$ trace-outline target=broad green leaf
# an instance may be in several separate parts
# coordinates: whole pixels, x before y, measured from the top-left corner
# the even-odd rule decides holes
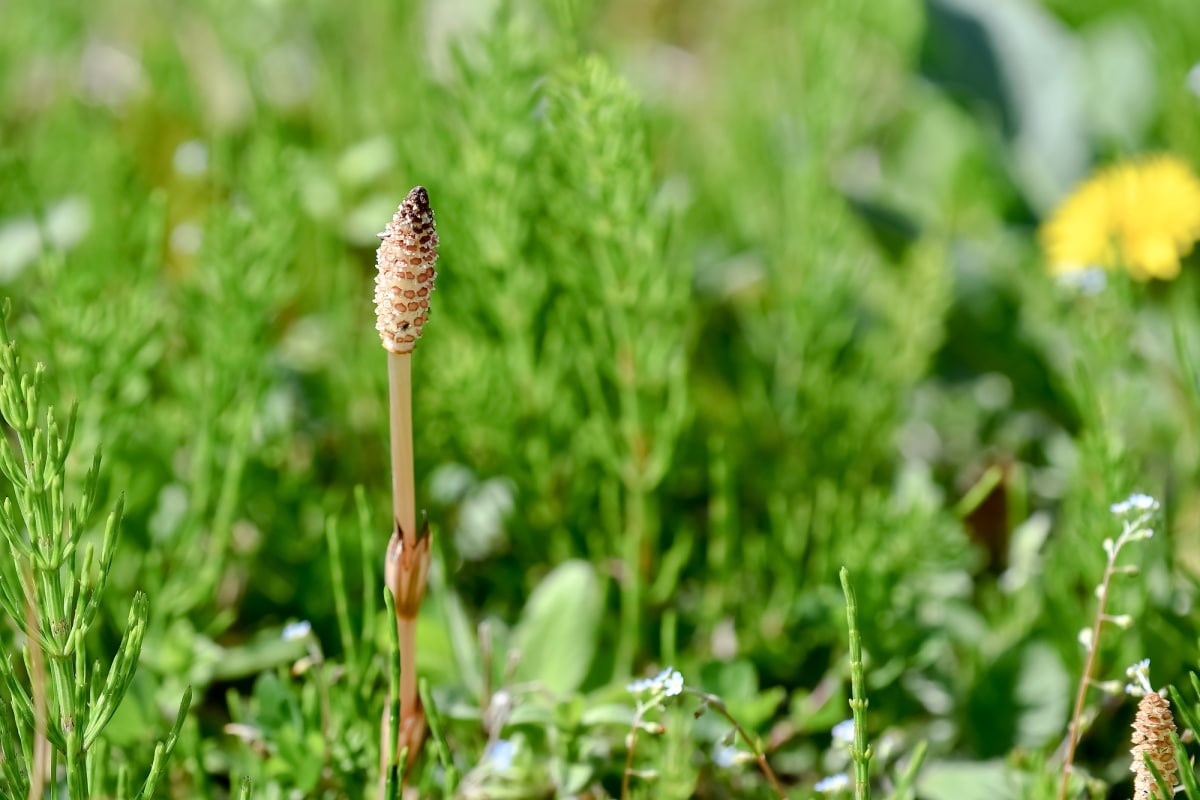
[[[556,693],[566,694],[578,689],[589,669],[595,650],[601,611],[602,593],[593,568],[586,562],[576,560],[563,563],[546,576],[533,593],[523,611],[514,636],[514,644],[521,658],[517,673],[518,680],[537,681]]]

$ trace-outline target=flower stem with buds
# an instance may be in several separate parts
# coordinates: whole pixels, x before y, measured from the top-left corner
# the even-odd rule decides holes
[[[1065,800],[1068,793],[1074,756],[1081,734],[1084,706],[1088,689],[1092,684],[1097,655],[1104,625],[1117,620],[1106,612],[1112,578],[1119,574],[1129,574],[1129,569],[1116,566],[1116,561],[1123,547],[1128,543],[1150,538],[1152,531],[1147,526],[1151,517],[1158,507],[1157,501],[1145,495],[1135,494],[1125,501],[1112,505],[1111,510],[1116,516],[1124,518],[1122,534],[1115,540],[1109,539],[1104,540],[1106,564],[1103,576],[1097,588],[1098,605],[1092,628],[1088,632],[1085,643],[1087,651],[1084,667],[1077,690],[1072,718],[1067,733],[1066,748],[1057,800]]]

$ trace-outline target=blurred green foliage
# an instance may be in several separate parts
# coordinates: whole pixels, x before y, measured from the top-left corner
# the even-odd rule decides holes
[[[129,598],[140,589],[152,598],[141,668],[105,742],[143,757],[168,727],[185,685],[198,690],[169,788],[179,797],[225,797],[249,775],[257,798],[370,792],[387,675],[378,584],[388,492],[384,361],[369,317],[374,235],[412,184],[428,186],[443,247],[431,323],[414,359],[418,489],[440,549],[420,632],[422,660],[467,797],[617,795],[631,711],[623,681],[670,662],[759,736],[796,797],[845,764],[827,730],[847,715],[848,670],[839,566],[849,567],[857,588],[877,777],[899,775],[917,742],[930,742],[917,797],[1044,797],[1083,660],[1075,633],[1090,623],[1112,503],[1138,488],[1164,500],[1162,530],[1112,604],[1138,621],[1101,648],[1102,678],[1150,656],[1157,680],[1178,681],[1195,662],[1200,460],[1200,286],[1194,267],[1172,285],[1140,285],[1116,275],[1094,296],[1057,284],[1043,273],[1033,235],[1037,222],[1098,161],[1163,148],[1200,164],[1200,105],[1191,60],[1200,50],[1200,11],[1191,2],[788,2],[781,0],[327,3],[8,2],[0,30],[0,288],[14,300],[13,332],[26,359],[47,363],[46,392],[56,404],[80,403],[76,458],[105,446],[99,504],[125,493],[124,532],[94,646],[114,653]],[[682,713],[646,754],[660,765],[644,796],[770,796],[758,772],[713,757],[729,728]],[[1124,781],[1128,707],[1101,705],[1078,761],[1093,777]],[[294,619],[311,620],[321,659],[278,633]],[[516,743],[510,771],[497,770],[496,743]],[[420,779],[432,792],[437,756],[430,747]]]

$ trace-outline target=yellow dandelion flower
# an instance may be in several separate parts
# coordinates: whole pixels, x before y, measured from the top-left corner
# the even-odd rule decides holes
[[[1157,155],[1122,163],[1101,170],[1075,190],[1040,229],[1039,236],[1050,273],[1063,274],[1098,266],[1110,269],[1124,267],[1136,280],[1173,279],[1179,274],[1181,258],[1187,255],[1200,235],[1200,180],[1186,162],[1172,155]]]

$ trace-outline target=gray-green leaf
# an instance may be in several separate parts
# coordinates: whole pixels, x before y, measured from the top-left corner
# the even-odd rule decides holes
[[[588,672],[595,651],[603,594],[591,564],[576,560],[561,564],[545,577],[530,597],[515,632],[514,643],[522,657],[516,675],[521,680],[538,681],[552,691],[565,694],[577,690]]]

